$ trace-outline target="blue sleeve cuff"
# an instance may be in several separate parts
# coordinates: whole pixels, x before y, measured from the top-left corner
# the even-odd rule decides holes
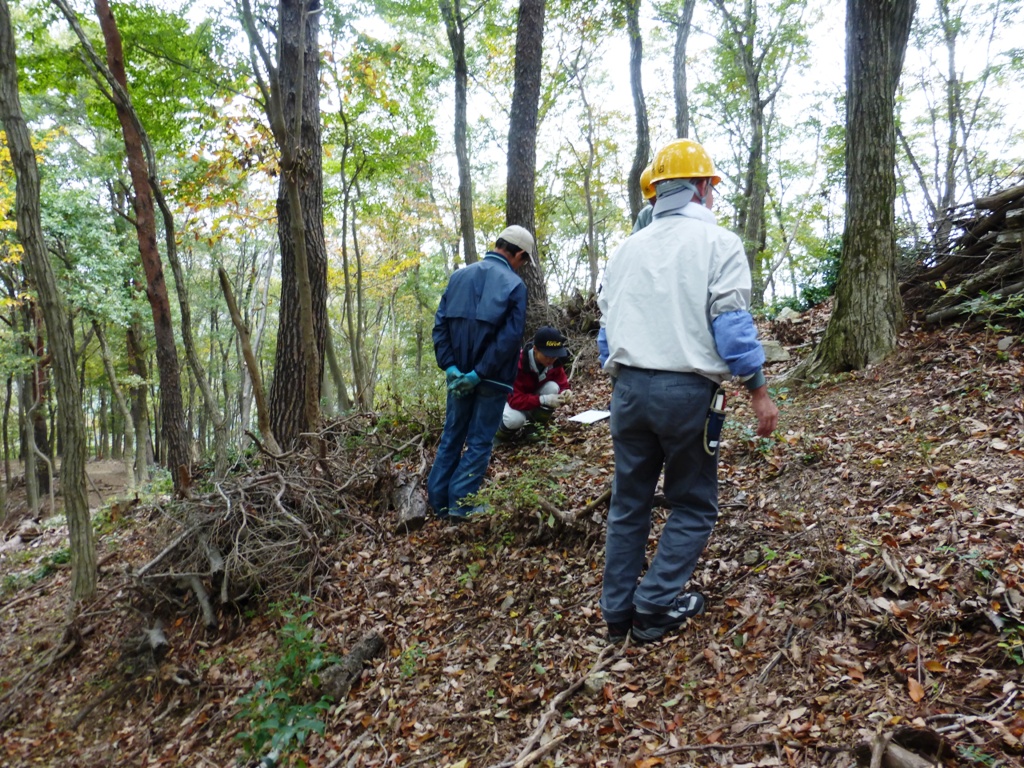
[[[758,369],[755,373],[741,380],[745,388],[751,391],[755,390],[766,384],[766,378],[762,370]]]
[[[603,367],[609,356],[609,350],[606,331],[605,327],[601,327],[598,332],[597,341],[599,360],[601,367]]]
[[[752,316],[745,309],[720,314],[712,321],[712,330],[717,350],[719,354],[727,364],[731,374],[743,378],[759,372],[765,361],[764,351],[758,339]]]

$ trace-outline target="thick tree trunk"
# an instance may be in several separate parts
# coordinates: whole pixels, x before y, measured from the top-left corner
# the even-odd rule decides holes
[[[127,96],[127,82],[121,36],[107,0],[93,0],[107,49],[107,66],[124,93],[122,98],[114,98],[118,118],[122,128],[129,170],[135,195],[133,201],[140,252],[147,281],[147,293],[154,321],[157,363],[159,373],[161,418],[164,439],[165,463],[171,471],[176,492],[184,494],[191,473],[189,438],[186,432],[180,378],[180,370],[168,294],[160,255],[156,241],[156,222],[153,195],[149,179],[148,165],[144,155],[143,137],[133,116],[129,103],[122,103]]]
[[[89,598],[95,593],[97,578],[96,554],[89,512],[85,471],[85,429],[81,395],[76,378],[73,342],[66,312],[57,289],[57,284],[43,240],[40,212],[38,168],[28,129],[22,115],[18,96],[16,57],[7,0],[0,0],[0,109],[17,182],[16,205],[18,234],[24,249],[26,263],[34,278],[48,331],[55,378],[56,393],[61,413],[62,453],[61,483],[66,518],[68,523],[72,564],[71,597],[72,603]]]
[[[643,44],[639,22],[639,10],[641,0],[624,0],[623,4],[625,9],[630,46],[630,81],[633,101],[637,142],[628,181],[628,193],[631,216],[631,220],[635,221],[640,210],[646,204],[640,186],[640,178],[649,160],[651,154],[648,119],[642,81]]]
[[[478,260],[475,237],[471,175],[467,135],[467,113],[468,69],[465,53],[465,21],[459,0],[439,0],[439,6],[445,25],[451,49],[454,67],[455,92],[454,138],[459,177],[460,230],[465,263],[470,264]]]
[[[278,232],[281,249],[281,303],[273,383],[270,394],[271,429],[283,449],[293,445],[301,433],[312,431],[318,426],[326,327],[326,249],[323,225],[323,197],[318,36],[319,26],[319,0],[280,0],[276,27],[277,61],[264,48],[248,2],[244,0],[243,19],[251,42],[260,55],[269,83],[259,74],[265,109],[279,149],[281,169],[277,200]]]
[[[896,336],[904,321],[896,274],[895,213],[895,97],[916,0],[847,0],[846,220],[834,310],[824,337],[807,369],[811,373],[858,370],[883,359],[894,349]]]
[[[536,236],[535,225],[535,190],[536,144],[542,64],[545,0],[520,0],[518,18],[514,72],[514,86],[509,126],[508,143],[506,203],[506,224],[523,226]],[[534,255],[538,266],[528,263],[521,268],[520,274],[528,289],[527,329],[546,323],[548,311],[547,293],[539,263],[539,247]]]

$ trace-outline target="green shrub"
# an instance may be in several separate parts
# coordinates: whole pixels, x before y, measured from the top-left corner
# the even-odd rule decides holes
[[[240,710],[235,718],[247,722],[247,729],[237,735],[248,757],[256,759],[269,752],[282,756],[291,750],[301,747],[310,733],[323,734],[326,726],[323,717],[332,704],[330,697],[318,694],[320,670],[338,661],[337,657],[329,653],[310,625],[314,612],[310,610],[299,614],[276,604],[273,608],[284,622],[277,632],[278,656],[262,665],[262,676],[248,693],[238,699]],[[311,602],[310,598],[301,596],[300,601],[307,604]]]

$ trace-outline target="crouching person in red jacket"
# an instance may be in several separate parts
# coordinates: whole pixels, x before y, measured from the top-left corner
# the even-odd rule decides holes
[[[535,335],[533,342],[526,345],[520,354],[517,375],[511,392],[505,405],[501,424],[495,438],[495,444],[507,442],[523,432],[527,424],[543,424],[550,420],[554,409],[570,399],[569,384],[563,365],[568,355],[567,340],[557,329],[545,326],[540,328]]]

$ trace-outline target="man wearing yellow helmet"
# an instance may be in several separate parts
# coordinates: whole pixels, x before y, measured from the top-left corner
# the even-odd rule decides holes
[[[652,182],[653,170],[653,162],[645,168],[640,178],[640,184],[642,193],[648,204],[638,212],[637,218],[632,229],[633,234],[650,224],[653,218],[653,212],[656,201],[656,191]]]
[[[637,642],[650,642],[678,629],[705,609],[705,597],[697,591],[684,592],[718,517],[717,480],[718,434],[724,414],[724,395],[719,384],[736,375],[749,391],[760,437],[768,437],[777,426],[778,411],[768,394],[763,371],[764,356],[749,310],[751,279],[740,237],[718,225],[711,211],[715,186],[721,179],[708,153],[696,142],[680,138],[657,151],[652,167],[652,182],[658,195],[651,224],[627,238],[608,262],[599,303],[607,331],[608,353],[606,370],[617,377],[612,400],[611,430],[615,460],[615,476],[607,523],[606,554],[601,606],[611,639],[620,640],[630,632]],[[655,555],[639,584],[651,522],[651,503],[662,468],[665,476],[663,493],[671,506]]]

